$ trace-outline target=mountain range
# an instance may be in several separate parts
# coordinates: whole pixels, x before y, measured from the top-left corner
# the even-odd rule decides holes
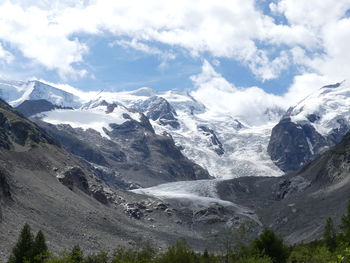
[[[350,86],[345,82],[323,87],[287,110],[277,107],[264,109],[259,116],[259,123],[232,114],[214,111],[192,92],[179,92],[175,91],[157,92],[149,88],[120,92],[84,92],[60,85],[56,86],[36,80],[27,82],[0,80],[0,136],[1,230],[9,240],[13,241],[11,229],[26,221],[31,221],[35,227],[44,226],[50,240],[68,240],[62,249],[82,239],[84,247],[92,250],[123,243],[137,244],[146,238],[163,247],[176,238],[186,237],[193,247],[203,247],[201,242],[213,243],[218,235],[245,222],[251,222],[251,233],[256,236],[265,226],[274,229],[291,243],[311,240],[320,237],[325,217],[331,216],[337,218],[344,211],[347,200],[344,196],[348,190],[348,163],[350,112]]]

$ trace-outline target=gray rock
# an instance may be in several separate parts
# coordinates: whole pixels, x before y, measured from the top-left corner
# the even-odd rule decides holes
[[[272,160],[280,169],[286,172],[291,171],[295,171],[312,160],[329,145],[326,138],[325,138],[316,131],[314,127],[309,124],[297,124],[291,121],[290,117],[285,117],[273,128],[267,150]]]
[[[74,191],[75,187],[85,192],[86,193],[90,194],[89,184],[85,174],[84,173],[81,168],[77,167],[71,167],[73,168],[69,168],[65,171],[64,171],[62,175],[58,177],[58,179],[63,185],[67,186],[70,190]]]
[[[167,100],[161,97],[154,96],[146,100],[140,104],[138,105],[134,105],[134,108],[139,111],[144,112],[148,118],[152,119],[153,121],[157,121],[162,125],[168,125],[175,129],[179,129],[180,125],[176,117],[174,116],[177,116],[175,109],[171,106]]]

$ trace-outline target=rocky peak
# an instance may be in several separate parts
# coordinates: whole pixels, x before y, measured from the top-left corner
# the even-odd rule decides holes
[[[149,118],[154,121],[158,121],[160,125],[169,125],[173,128],[176,129],[180,127],[180,125],[176,117],[177,115],[176,111],[175,110],[166,99],[157,96],[153,96],[139,104],[134,105],[134,108],[144,113]]]
[[[337,144],[350,129],[350,87],[347,83],[343,82],[325,86],[310,95],[293,107],[290,107],[279,123],[273,128],[268,147],[268,153],[277,166],[284,171],[295,171],[313,159],[324,151],[324,150]]]
[[[209,146],[213,148],[213,149],[217,154],[221,156],[222,155],[225,153],[222,143],[221,143],[216,134],[213,130],[206,126],[202,125],[200,125],[199,127],[198,125],[198,129],[202,131],[204,135],[209,137],[210,141],[210,145]]]

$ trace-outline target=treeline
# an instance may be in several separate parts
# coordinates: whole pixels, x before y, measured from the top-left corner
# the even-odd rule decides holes
[[[299,244],[291,246],[287,246],[272,230],[265,229],[259,237],[249,242],[244,241],[233,244],[227,244],[225,252],[217,253],[211,253],[206,250],[201,253],[196,252],[189,248],[185,242],[178,242],[174,245],[169,247],[161,253],[149,245],[139,249],[132,249],[118,248],[111,254],[104,252],[85,255],[78,245],[70,251],[58,256],[48,250],[43,233],[40,230],[35,237],[31,232],[30,226],[26,224],[23,228],[8,260],[8,263],[350,263],[350,202],[347,211],[347,212],[342,218],[340,228],[340,232],[336,233],[332,219],[328,218],[325,223],[323,239],[304,244]]]

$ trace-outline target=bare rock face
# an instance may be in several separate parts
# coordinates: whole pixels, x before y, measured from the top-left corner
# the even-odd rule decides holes
[[[148,118],[154,121],[158,120],[161,125],[170,125],[172,128],[177,129],[181,126],[180,125],[176,117],[177,115],[175,109],[171,106],[167,100],[161,97],[153,96],[145,101],[138,105],[134,105],[135,109],[144,113],[145,113]]]
[[[323,151],[329,144],[326,138],[325,138],[316,131],[314,127],[308,124],[299,124],[292,122],[290,118],[288,117],[283,119],[273,128],[268,146],[268,152],[271,158],[280,169],[286,172],[295,171],[312,160],[315,156]]]
[[[279,123],[273,128],[268,148],[268,152],[275,163],[280,169],[286,172],[295,171],[302,167],[321,154],[327,149],[335,145],[340,142],[345,134],[350,130],[349,105],[349,85],[345,82],[322,87],[288,110]]]
[[[299,176],[295,176],[295,177],[283,179],[276,186],[276,199],[279,200],[286,198],[294,194],[297,194],[302,192],[306,189],[311,186],[311,182],[306,179],[303,177]]]
[[[84,192],[88,194],[90,193],[88,180],[87,179],[83,171],[78,167],[73,167],[68,169],[60,176],[58,178],[61,183],[69,188],[70,190],[74,191],[75,188],[77,188]]]
[[[40,100],[27,100],[22,103],[18,106],[15,109],[25,117],[29,117],[37,114],[43,112],[50,111],[56,109],[72,109],[69,107],[64,107],[55,105],[52,103],[48,101],[43,99],[38,99]]]
[[[208,146],[210,147],[220,156],[224,154],[225,152],[225,151],[221,142],[218,138],[214,130],[211,129],[203,125],[199,126],[198,129],[202,131],[205,135],[209,137],[210,139],[211,144]]]
[[[108,137],[103,137],[97,132],[91,129],[85,130],[79,128],[75,129],[68,125],[53,125],[34,119],[38,125],[44,129],[66,149],[75,155],[90,163],[103,181],[112,187],[130,189],[131,185],[136,185],[139,187],[148,187],[162,183],[185,180],[207,179],[211,177],[206,170],[188,159],[182,154],[181,150],[175,143],[171,136],[164,136],[156,134],[149,120],[144,114],[140,113],[138,120],[133,119],[126,113],[122,116],[126,121],[120,124],[112,123],[109,128],[104,130]],[[112,111],[119,105],[108,104],[108,110]]]

